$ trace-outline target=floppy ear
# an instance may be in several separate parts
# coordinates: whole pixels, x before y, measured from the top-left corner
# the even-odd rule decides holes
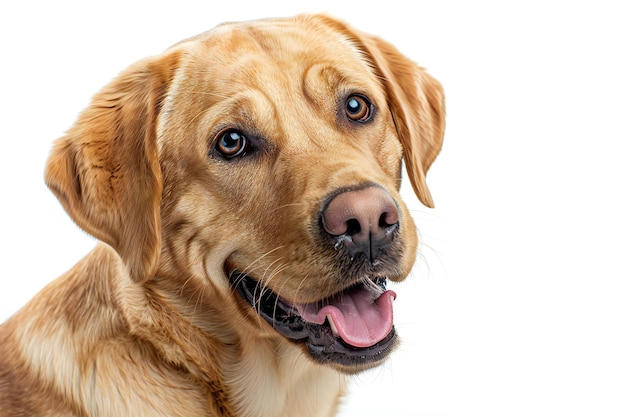
[[[391,110],[399,139],[403,148],[403,154],[408,175],[415,193],[423,204],[432,208],[434,203],[426,183],[426,173],[441,149],[445,126],[445,108],[443,91],[439,83],[422,69],[405,57],[393,46],[380,39],[365,35],[361,39],[376,68],[380,71],[381,79],[387,93],[388,104]]]
[[[124,261],[132,278],[136,281],[146,280],[154,274],[160,254],[160,223],[161,173],[157,155],[156,134],[156,120],[178,58],[172,54],[159,58],[146,60],[133,65],[95,95],[90,105],[81,115],[65,136],[56,141],[46,166],[45,179],[48,186],[57,197],[71,217],[82,229],[114,248]]]
[[[344,35],[364,54],[366,59],[380,80],[387,94],[387,99],[403,150],[403,157],[414,192],[423,204],[432,208],[434,203],[426,183],[426,173],[441,149],[445,125],[445,108],[443,91],[439,83],[422,69],[403,55],[393,46],[383,40],[352,29],[330,17],[319,15],[315,17]]]

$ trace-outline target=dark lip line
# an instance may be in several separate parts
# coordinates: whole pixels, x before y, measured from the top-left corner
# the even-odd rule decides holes
[[[241,293],[241,284],[246,279],[255,282],[257,286],[260,285],[259,281],[250,276],[235,269],[228,274],[227,274],[231,288]],[[356,279],[352,282],[343,286],[341,289],[329,295],[317,300],[301,303],[303,304],[322,303],[326,300],[340,295],[365,284],[363,278],[361,279]],[[287,299],[274,292],[271,288],[261,286],[259,290],[259,296],[261,297],[265,296],[268,292],[277,299],[276,305],[280,305],[289,308],[290,312],[296,310],[294,306],[295,302]],[[387,277],[377,276],[372,279],[383,290],[387,290]],[[259,304],[250,302],[247,297],[244,297],[258,313],[258,308]],[[255,287],[255,297],[257,290]],[[258,301],[256,297],[254,301]]]

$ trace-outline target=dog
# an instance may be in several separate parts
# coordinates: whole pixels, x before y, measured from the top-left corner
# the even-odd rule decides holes
[[[387,283],[405,280],[415,260],[418,242],[416,227],[399,193],[403,163],[416,195],[426,207],[434,206],[425,175],[442,147],[445,119],[444,97],[440,83],[386,42],[324,15],[302,15],[291,18],[226,24],[172,46],[161,55],[134,63],[98,93],[66,134],[55,142],[46,166],[45,181],[77,225],[100,241],[91,253],[47,287],[0,327],[0,417],[156,416],[333,416],[345,394],[347,377],[381,364],[400,340],[393,325],[394,291],[386,290]]]

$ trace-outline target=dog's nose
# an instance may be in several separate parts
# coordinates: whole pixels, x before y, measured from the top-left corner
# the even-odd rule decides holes
[[[322,223],[326,232],[333,236],[338,237],[337,242],[345,247],[353,257],[359,254],[365,254],[371,262],[375,261],[381,249],[390,244],[393,240],[398,227],[399,217],[397,205],[389,193],[379,186],[368,186],[368,187],[352,191],[345,191],[335,196],[328,204],[322,213]]]

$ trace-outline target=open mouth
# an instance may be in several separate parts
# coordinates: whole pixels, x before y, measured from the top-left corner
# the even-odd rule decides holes
[[[289,302],[255,280],[242,273],[234,272],[230,275],[231,285],[252,308],[277,331],[291,341],[305,344],[312,357],[320,363],[333,363],[347,367],[361,367],[377,364],[389,354],[398,340],[393,325],[393,310],[392,303],[397,295],[392,291],[386,290],[386,278],[378,277],[373,279],[367,278],[343,291],[321,301],[306,304]]]

